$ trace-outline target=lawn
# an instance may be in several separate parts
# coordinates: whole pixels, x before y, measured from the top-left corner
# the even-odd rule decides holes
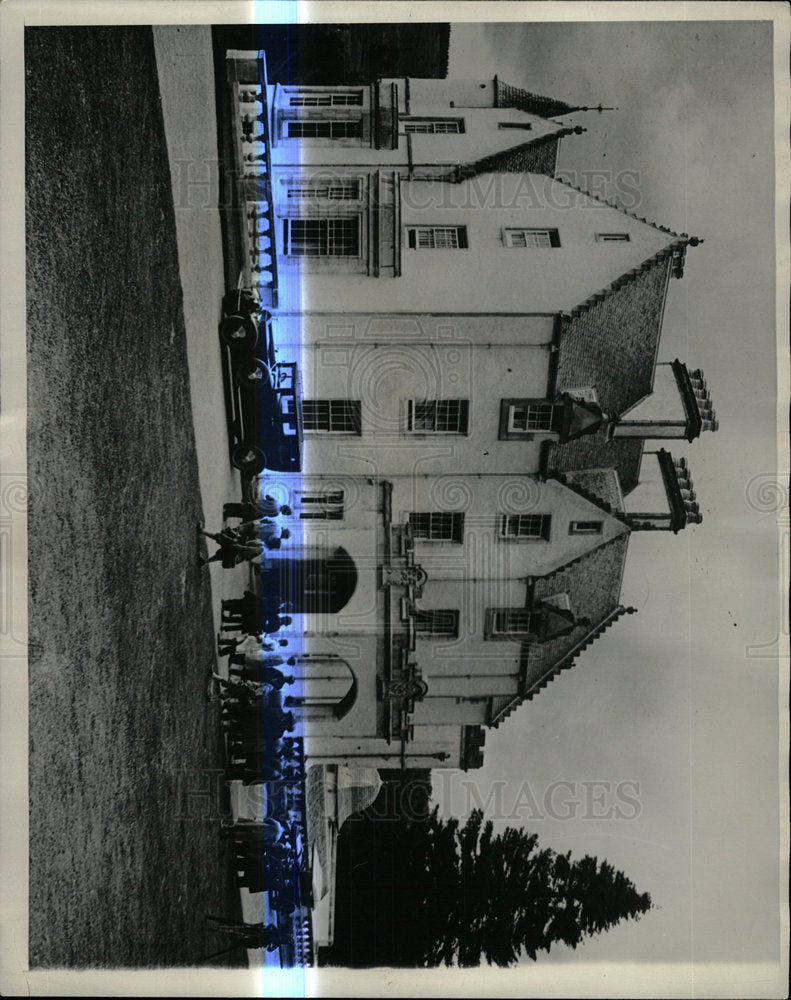
[[[218,778],[224,759],[216,707],[204,697],[214,641],[208,578],[196,564],[195,522],[202,516],[192,419],[173,209],[151,31],[147,28],[33,28],[26,33],[29,554],[30,866],[30,965],[118,967],[194,964],[226,943],[206,929],[205,912],[238,916],[239,902],[217,826],[225,805]],[[246,964],[245,953],[239,950],[217,962]]]

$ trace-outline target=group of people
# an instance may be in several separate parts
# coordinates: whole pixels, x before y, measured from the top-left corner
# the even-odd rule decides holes
[[[292,625],[291,605],[279,596],[245,590],[242,597],[222,601],[221,632],[218,638],[218,656],[228,657],[226,677],[213,670],[212,681],[218,686],[221,700],[221,724],[225,732],[228,757],[228,776],[247,785],[266,785],[266,814],[259,820],[240,820],[222,825],[222,835],[231,845],[238,885],[252,892],[267,892],[272,909],[285,921],[299,903],[299,877],[301,845],[301,816],[304,770],[300,739],[294,732],[297,723],[288,689],[297,683],[297,648],[293,639],[282,638],[282,631]],[[288,528],[280,528],[278,519],[291,516],[291,508],[267,496],[259,500],[224,504],[223,520],[238,519],[236,527],[213,534],[199,526],[199,534],[216,540],[220,548],[212,557],[200,560],[203,565],[218,560],[227,568],[245,561],[260,564],[266,553],[281,547],[291,534]],[[289,928],[270,924],[253,924],[210,917],[239,947],[275,949],[289,941]]]
[[[291,536],[290,530],[279,526],[277,518],[290,516],[293,512],[289,505],[282,505],[269,495],[260,500],[225,504],[223,510],[223,520],[240,518],[240,523],[233,528],[227,527],[216,533],[206,531],[200,521],[197,526],[198,536],[210,538],[218,543],[219,549],[210,557],[198,556],[199,565],[204,566],[214,562],[220,562],[224,568],[231,568],[245,561],[258,566],[263,564],[268,554],[279,549]]]

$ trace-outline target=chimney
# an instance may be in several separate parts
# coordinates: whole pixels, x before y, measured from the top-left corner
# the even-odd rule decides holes
[[[689,372],[684,363],[677,359],[670,363],[659,363],[656,367],[654,383],[651,394],[623,414],[613,420],[610,433],[615,437],[639,437],[645,439],[685,439],[691,441],[698,437],[703,430],[716,431],[719,425],[715,415],[706,381],[700,368]]]
[[[669,452],[661,449],[656,452],[648,452],[644,455],[639,484],[626,498],[626,521],[633,530],[670,530],[676,533],[690,524],[700,524],[702,519],[686,460],[673,458]]]

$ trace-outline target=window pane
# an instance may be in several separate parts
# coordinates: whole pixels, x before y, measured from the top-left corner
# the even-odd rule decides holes
[[[468,401],[461,399],[451,400],[412,400],[411,407],[412,418],[409,430],[445,433],[466,433],[468,428]]]
[[[520,609],[494,609],[491,619],[491,635],[525,635],[531,632],[532,613],[528,610]]]
[[[416,538],[428,540],[462,542],[464,514],[446,512],[409,513],[409,523],[413,533]]]
[[[552,423],[554,412],[554,405],[549,403],[536,403],[532,404],[518,404],[511,407],[509,424],[512,431],[548,431],[552,429]]]
[[[357,434],[361,434],[361,402],[356,400],[344,400],[303,400],[303,425],[305,430]]]
[[[506,229],[506,244],[511,247],[518,248],[551,248],[560,246],[558,231],[554,229],[538,229],[527,228],[523,229]]]
[[[458,633],[458,610],[441,610],[415,611],[414,618],[416,632],[426,637],[455,637]]]
[[[341,218],[337,219],[284,219],[284,228],[287,232],[286,237],[286,253],[291,256],[359,256],[359,226],[357,218]]]
[[[408,228],[408,243],[410,247],[421,249],[455,249],[467,247],[466,228],[462,226],[420,226]]]
[[[547,539],[550,533],[551,515],[541,514],[522,514],[520,515],[503,515],[501,522],[501,533],[502,537],[521,538],[532,538]]]

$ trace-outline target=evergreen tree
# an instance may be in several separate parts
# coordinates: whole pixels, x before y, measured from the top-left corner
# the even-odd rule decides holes
[[[535,960],[539,951],[549,952],[554,943],[563,943],[575,949],[585,936],[603,933],[624,919],[637,919],[651,908],[650,894],[639,894],[631,881],[607,862],[588,856],[573,862],[569,853],[563,855],[538,847],[538,837],[511,826],[495,836],[492,821],[484,822],[482,811],[475,810],[462,827],[457,819],[441,820],[436,808],[426,822],[405,827],[404,901],[412,922],[410,934],[414,964],[476,966],[483,960],[502,967],[515,964],[524,953]]]

